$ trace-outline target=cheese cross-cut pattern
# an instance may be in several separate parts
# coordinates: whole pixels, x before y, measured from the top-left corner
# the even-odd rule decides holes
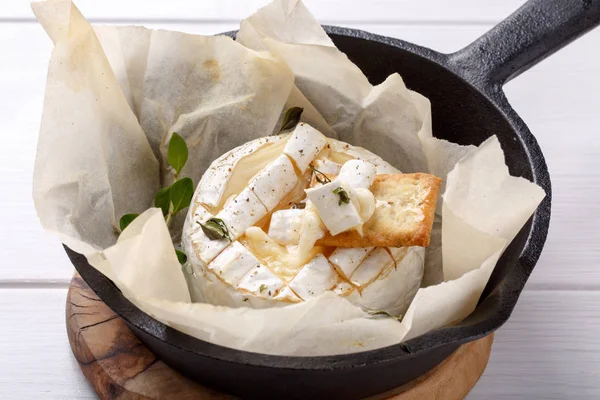
[[[265,147],[281,141],[287,137],[284,136],[270,136],[249,142],[241,146],[226,153],[212,163],[202,177],[197,187],[196,194],[196,201],[211,207],[215,207],[220,203],[225,192],[233,171],[241,160],[250,155]]]
[[[253,225],[261,219],[267,214],[267,210],[252,190],[246,188],[237,196],[226,204],[224,208],[217,214],[217,218],[223,220],[233,237],[230,239],[237,239],[243,234],[246,229]]]
[[[256,296],[266,298],[275,298],[278,292],[286,286],[284,281],[272,272],[266,267],[261,265],[257,265],[244,277],[237,287]]]
[[[345,281],[340,281],[333,289],[334,293],[335,293],[340,296],[344,297],[350,295],[355,289],[355,287],[351,284]]]
[[[286,194],[290,192],[299,181],[291,161],[286,155],[282,155],[260,172],[250,181],[249,186],[252,191],[265,207],[268,211],[272,211]]]
[[[326,145],[328,140],[319,132],[308,124],[300,123],[293,132],[284,149],[284,153],[292,159],[300,172],[304,173],[310,164]]]
[[[316,159],[311,163],[314,168],[320,172],[327,175],[338,175],[342,167],[343,166],[339,164],[325,158],[326,159]]]
[[[328,291],[368,310],[384,310],[398,315],[405,312],[421,282],[424,262],[423,248],[367,244],[356,240],[360,233],[373,235],[371,219],[384,215],[379,208],[389,208],[376,195],[392,197],[399,201],[410,185],[419,185],[419,178],[403,179],[398,170],[367,150],[327,138],[306,123],[299,123],[291,134],[258,139],[230,151],[213,162],[198,184],[182,235],[182,244],[189,261],[194,278],[188,280],[193,301],[222,305],[260,308],[280,306],[310,300]],[[224,222],[229,234],[228,238],[212,240],[201,229],[211,218]],[[401,193],[395,193],[389,181],[401,182]],[[325,182],[315,181],[315,169],[323,173]],[[348,197],[344,202],[336,188],[343,189]],[[398,212],[389,215],[399,219]],[[417,209],[418,204],[406,204]]]
[[[208,238],[201,228],[201,225],[206,223],[210,219],[214,217],[199,204],[194,210],[190,229],[191,233],[190,237],[191,245],[197,257],[202,263],[207,264],[211,262],[216,257],[226,248],[230,245],[230,241],[227,239],[215,240]]]
[[[257,258],[239,242],[235,241],[218,255],[208,266],[217,276],[226,282],[234,286],[238,285],[243,278],[254,268],[260,264]]]
[[[363,287],[367,285],[377,278],[382,271],[387,267],[391,265],[394,261],[388,252],[385,248],[379,247],[372,251],[353,273],[351,277],[351,282],[358,287]]]
[[[368,247],[366,248],[337,248],[331,255],[329,259],[332,264],[338,269],[338,273],[345,279],[350,280],[352,275],[363,261],[374,249],[374,247]]]
[[[300,232],[302,225],[302,220],[306,210],[300,209],[289,209],[287,210],[280,210],[273,213],[271,219],[269,227],[268,235],[279,244],[287,245],[298,244],[299,240]]]
[[[327,258],[320,254],[303,267],[293,280],[289,284],[290,288],[299,296],[304,300],[308,300],[321,294],[325,291],[333,288],[339,279],[337,274],[327,259]]]

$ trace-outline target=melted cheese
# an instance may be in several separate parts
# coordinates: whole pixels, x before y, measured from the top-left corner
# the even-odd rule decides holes
[[[342,165],[346,163],[348,161],[353,160],[355,159],[351,156],[345,153],[330,151],[327,157],[329,160],[335,163]]]
[[[350,160],[343,165],[338,175],[337,179],[346,183],[356,189],[361,188],[369,189],[373,182],[376,174],[376,167],[369,162],[358,160]]]
[[[357,210],[362,221],[361,225],[355,228],[362,236],[362,228],[364,224],[371,218],[375,211],[376,205],[375,199],[373,194],[367,189],[362,188],[358,188],[353,190],[351,200]]]
[[[299,177],[298,181],[294,188],[286,195],[272,211],[272,212],[267,214],[265,217],[255,224],[255,226],[259,227],[268,232],[272,215],[275,211],[290,209],[295,203],[299,203],[305,198],[305,194],[304,190],[307,186],[312,172],[307,172],[307,173]]]
[[[225,189],[222,195],[220,203],[215,207],[209,210],[214,214],[222,209],[227,199],[240,193],[246,188],[250,180],[267,166],[281,155],[288,140],[288,136],[276,142],[264,145],[255,151],[239,160],[233,168]]]
[[[303,214],[300,219],[299,228],[299,238],[297,251],[301,254],[309,253],[314,247],[315,242],[323,237],[325,232],[319,217],[317,211],[312,202],[308,201]]]
[[[300,250],[296,248],[289,251],[285,246],[280,245],[273,240],[262,230],[256,227],[251,227],[247,229],[244,237],[240,239],[243,243],[261,262],[277,275],[283,278],[288,282],[295,277],[300,269],[317,255],[323,252],[323,247],[315,246],[307,250]]]

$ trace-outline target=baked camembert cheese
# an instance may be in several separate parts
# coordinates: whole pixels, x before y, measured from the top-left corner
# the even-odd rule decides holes
[[[299,123],[291,133],[257,139],[230,151],[213,162],[199,183],[186,219],[182,239],[182,246],[188,257],[188,283],[194,301],[237,307],[246,306],[261,308],[307,301],[330,290],[367,310],[383,311],[398,315],[405,312],[420,285],[423,273],[424,247],[428,245],[441,179],[427,174],[404,174],[371,152],[324,136],[308,124]]]

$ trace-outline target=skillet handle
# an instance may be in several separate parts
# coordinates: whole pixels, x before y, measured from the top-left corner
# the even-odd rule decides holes
[[[461,75],[485,89],[500,89],[504,84],[600,24],[600,0],[529,0],[515,12],[474,42],[458,52],[449,55],[449,62]]]

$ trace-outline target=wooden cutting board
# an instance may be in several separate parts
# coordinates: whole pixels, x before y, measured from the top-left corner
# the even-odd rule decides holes
[[[185,400],[200,399],[204,400],[233,399],[234,397],[212,390],[182,376],[157,359],[154,354],[139,341],[122,320],[101,301],[77,273],[71,281],[66,304],[66,316],[68,336],[73,353],[83,373],[101,399],[111,400],[164,399]],[[490,355],[494,335],[490,335],[477,341],[463,345],[442,363],[426,374],[392,391],[374,397],[371,399],[409,400],[462,400],[476,383],[485,369]]]

